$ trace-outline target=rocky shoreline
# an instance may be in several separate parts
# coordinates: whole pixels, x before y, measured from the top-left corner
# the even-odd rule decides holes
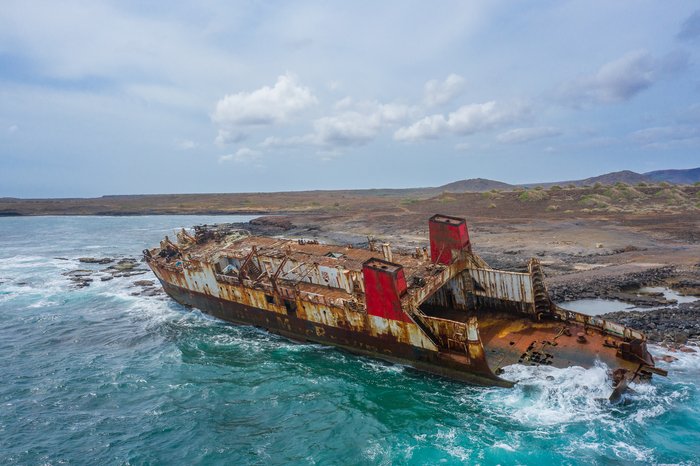
[[[692,343],[696,345],[700,344],[700,300],[690,303],[685,303],[670,307],[645,311],[620,311],[601,315],[604,319],[613,321],[629,327],[644,331],[650,341],[658,343],[677,344],[682,345]]]
[[[585,281],[568,281],[549,287],[550,296],[557,303],[583,299],[601,299],[623,301],[638,309],[610,312],[599,316],[603,318],[644,332],[651,342],[671,345],[700,344],[700,279],[700,272],[697,266],[690,270],[680,270],[675,267],[664,266],[634,273],[611,277],[607,276]],[[675,300],[666,298],[663,293],[643,291],[645,287],[661,286],[690,296],[699,297],[695,302],[679,303]]]
[[[547,287],[553,302],[563,302],[582,299],[614,299],[624,301],[634,305],[648,307],[672,304],[659,294],[645,294],[638,291],[643,287],[664,285],[668,279],[675,276],[678,272],[674,267],[665,266],[617,276],[603,276],[585,281],[569,281]]]
[[[116,278],[127,278],[142,275],[149,273],[148,269],[142,266],[142,260],[133,257],[117,258],[104,257],[100,258],[88,257],[81,257],[76,260],[85,267],[62,273],[77,288],[83,288],[88,287],[97,279],[103,282],[112,280]],[[154,280],[137,280],[132,282],[132,286],[140,289],[131,293],[134,296],[155,296],[163,293],[162,289],[155,286]],[[112,264],[103,269],[87,267],[98,265]],[[67,258],[56,258],[62,260],[72,260]]]

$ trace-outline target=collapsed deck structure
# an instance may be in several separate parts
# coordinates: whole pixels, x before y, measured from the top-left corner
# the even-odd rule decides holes
[[[513,364],[590,367],[599,359],[614,371],[617,397],[631,379],[665,373],[656,367],[646,347],[646,337],[640,332],[609,321],[560,308],[550,300],[539,261],[530,259],[527,274],[495,270],[473,252],[465,219],[436,214],[429,219],[430,247],[395,253],[388,244],[369,244],[368,248],[322,244],[315,241],[252,236],[229,225],[195,227],[193,236],[182,229],[175,243],[166,237],[157,248],[143,251],[146,260],[168,294],[182,304],[191,306],[230,322],[257,326],[292,339],[327,344],[467,382],[508,387],[515,383],[499,376],[503,367]]]

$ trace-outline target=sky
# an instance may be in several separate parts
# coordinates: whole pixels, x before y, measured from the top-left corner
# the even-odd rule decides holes
[[[578,179],[618,170],[646,171],[700,166],[700,15],[697,1],[439,1],[196,1],[3,1],[0,10],[0,197],[87,197],[117,194],[238,192],[438,186],[456,180],[481,177],[516,183]]]

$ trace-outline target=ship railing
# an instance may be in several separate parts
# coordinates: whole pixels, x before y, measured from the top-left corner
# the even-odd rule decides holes
[[[560,320],[564,321],[575,322],[582,324],[586,327],[597,329],[605,333],[629,339],[634,339],[645,340],[646,338],[643,333],[620,324],[606,320],[598,316],[591,316],[574,311],[569,310],[553,305],[551,311],[554,316]]]

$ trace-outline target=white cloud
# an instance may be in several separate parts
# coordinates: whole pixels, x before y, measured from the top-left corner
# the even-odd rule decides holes
[[[364,145],[372,141],[385,129],[397,125],[404,121],[414,112],[414,108],[406,105],[392,103],[384,104],[372,101],[354,102],[351,98],[347,97],[335,103],[336,110],[342,110],[336,114],[319,118],[313,121],[313,132],[304,135],[284,138],[274,137],[268,137],[261,143],[259,147],[283,147],[314,146],[321,147],[328,151],[334,148]],[[337,155],[337,150],[332,154]]]
[[[680,30],[677,35],[678,38],[682,40],[692,41],[695,40],[700,39],[700,10],[697,10],[688,17],[682,24]]]
[[[350,108],[354,103],[353,97],[347,96],[339,100],[333,105],[336,110],[340,110]]]
[[[313,145],[317,143],[315,136],[312,134],[282,138],[273,136],[267,138],[258,145],[262,148],[289,148]]]
[[[319,143],[344,146],[365,144],[373,139],[378,133],[380,129],[379,122],[368,119],[367,116],[358,112],[345,112],[340,115],[325,117],[316,120],[314,123],[315,134]]]
[[[400,128],[395,132],[394,137],[397,140],[409,141],[413,140],[437,138],[447,131],[449,127],[447,118],[439,113],[435,115],[427,116],[407,127]]]
[[[7,129],[8,133],[12,134],[17,132],[18,130],[19,132],[19,127],[20,126],[12,124],[14,125],[10,125]]]
[[[240,131],[236,131],[223,129],[219,129],[217,136],[215,139],[215,144],[220,147],[223,147],[232,144],[240,142],[246,139],[248,135]]]
[[[700,127],[692,125],[680,125],[676,126],[652,127],[636,131],[631,134],[631,139],[648,149],[667,149],[677,147],[697,146],[700,145]]]
[[[234,57],[211,45],[206,36],[190,21],[178,21],[176,15],[139,15],[135,9],[125,7],[119,2],[87,2],[79,0],[69,0],[59,3],[43,0],[38,0],[30,5],[21,1],[5,1],[0,12],[0,29],[4,44],[31,53],[33,63],[41,75],[62,79],[76,79],[102,77],[112,80],[117,76],[125,82],[133,82],[129,78],[142,79],[146,82],[167,82],[179,87],[190,87],[216,83],[239,72],[243,69]]]
[[[273,87],[266,86],[251,92],[242,92],[227,95],[217,102],[212,118],[214,122],[227,127],[238,127],[270,125],[287,121],[294,115],[318,102],[308,87],[303,86],[298,83],[296,77],[290,74],[286,74],[278,77],[277,81]]]
[[[437,106],[448,102],[461,93],[464,87],[465,79],[457,74],[450,74],[444,81],[434,80],[430,80],[425,84],[424,99],[427,106]]]
[[[516,104],[507,107],[494,101],[484,103],[465,105],[447,115],[438,114],[427,116],[407,127],[399,128],[394,135],[394,139],[402,141],[412,141],[435,138],[448,134],[467,135],[496,128],[517,121],[529,112],[529,108],[521,104]]]
[[[497,138],[502,143],[514,144],[527,142],[540,139],[554,137],[561,135],[561,131],[553,127],[531,127],[529,128],[516,128],[505,132],[498,135]]]
[[[652,85],[662,77],[683,69],[687,63],[687,56],[682,53],[671,53],[660,59],[655,58],[648,52],[644,50],[639,50],[628,53],[622,57],[601,66],[596,73],[586,76],[582,76],[560,87],[559,91],[563,98],[577,105],[595,102],[600,103],[616,103],[628,100]]]
[[[247,164],[254,163],[259,161],[261,157],[261,152],[245,147],[238,149],[235,153],[223,155],[218,158],[220,163],[232,161],[236,163],[243,164]]]
[[[320,118],[314,121],[314,139],[318,145],[342,146],[363,145],[376,138],[383,129],[399,123],[407,118],[412,110],[409,106],[398,104],[382,104],[375,102],[363,102],[355,105],[353,109],[342,112],[336,115]],[[344,99],[342,107],[350,106],[351,102]]]

